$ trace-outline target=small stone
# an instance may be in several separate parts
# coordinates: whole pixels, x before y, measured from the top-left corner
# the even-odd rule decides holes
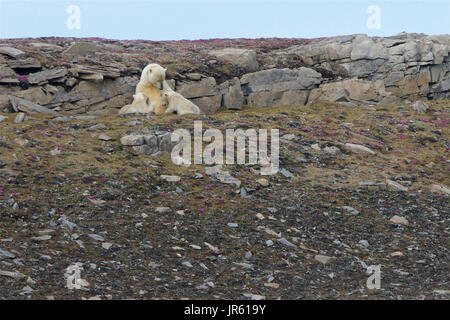
[[[114,138],[112,138],[109,136],[103,133],[99,135],[98,138],[100,140],[105,141],[109,141],[113,139]]]
[[[316,255],[315,257],[315,261],[316,260],[322,263],[322,264],[326,264],[332,260],[334,258],[332,257],[331,257],[323,255]]]
[[[243,295],[248,298],[252,300],[265,300],[265,296],[259,295],[248,293],[244,293]]]
[[[393,223],[407,226],[409,225],[409,221],[406,218],[399,216],[396,215],[392,217],[389,221]]]
[[[7,259],[14,259],[16,256],[12,253],[8,251],[1,249],[0,250],[0,260]]]
[[[168,207],[158,207],[154,210],[158,213],[162,213],[161,214],[170,212],[171,209]]]
[[[283,169],[280,170],[280,173],[287,178],[292,178],[293,176],[293,174],[289,171],[283,168]]]
[[[261,178],[256,181],[261,185],[261,186],[266,187],[269,185],[269,181],[268,180],[264,178]]]
[[[400,184],[396,182],[389,179],[386,180],[386,185],[391,189],[397,191],[408,191],[408,188],[403,186]]]
[[[264,283],[264,286],[267,287],[275,289],[277,289],[281,286],[280,285],[275,283],[269,282],[271,283]]]
[[[219,251],[219,249],[211,244],[207,242],[204,242],[205,245],[211,250],[216,253],[220,252]]]
[[[424,102],[420,100],[417,100],[413,105],[412,103],[411,108],[417,112],[418,113],[422,113],[426,112],[429,108],[429,106]]]
[[[230,227],[234,228],[238,227],[238,224],[236,223],[228,223],[227,225]]]
[[[446,194],[450,195],[450,189],[446,187],[441,185],[434,184],[430,187],[430,191],[436,193]]]
[[[49,153],[51,154],[49,155],[55,156],[60,154],[61,152],[62,151],[57,148],[54,148],[56,149],[52,149]]]
[[[247,260],[251,258],[252,256],[252,254],[249,250],[247,253],[246,251],[245,258],[246,260],[247,258]]]
[[[104,237],[101,236],[96,234],[89,234],[88,236],[94,240],[102,242],[105,240]]]
[[[38,242],[50,240],[53,237],[50,235],[41,235],[43,236],[34,237],[30,238],[34,241]]]
[[[23,122],[25,117],[25,113],[21,112],[20,113],[19,112],[15,118],[14,123],[21,123]]]
[[[102,248],[103,248],[107,250],[111,248],[113,244],[111,243],[106,242],[102,243]]]
[[[258,213],[257,212],[256,217],[261,220],[265,219],[264,215],[260,214],[262,213]]]
[[[143,135],[140,135],[133,134],[129,135],[126,135],[122,137],[121,137],[120,141],[122,145],[129,146],[140,146],[144,144],[144,139]]]
[[[357,215],[361,212],[356,209],[350,206],[344,206],[341,208],[347,211],[351,214],[353,215]]]
[[[370,149],[366,147],[365,146],[348,143],[345,144],[345,149],[354,153],[368,154],[375,155],[376,153]]]
[[[311,147],[313,150],[320,151],[321,149],[319,145],[320,144],[315,143],[317,144],[312,144]]]
[[[1,115],[0,116],[0,122],[1,122],[8,119],[8,117]]]
[[[326,155],[334,157],[340,155],[341,153],[340,149],[334,146],[330,146],[332,147],[325,147],[323,150],[323,151]]]
[[[181,265],[187,266],[185,267],[192,268],[193,267],[191,263],[189,261],[185,261],[181,263],[183,264]]]
[[[369,247],[370,245],[368,241],[366,240],[361,240],[360,239],[359,244],[364,247]]]
[[[267,246],[272,246],[273,245],[273,241],[271,240],[267,240],[266,243]]]
[[[174,175],[161,175],[160,178],[168,182],[178,182],[182,179],[178,176]]]
[[[282,244],[287,246],[290,247],[296,248],[297,246],[294,244],[288,241],[287,239],[283,238],[278,238],[280,239],[275,239]]]
[[[0,276],[10,277],[11,278],[16,279],[20,279],[25,277],[25,275],[19,272],[13,272],[0,270]]]

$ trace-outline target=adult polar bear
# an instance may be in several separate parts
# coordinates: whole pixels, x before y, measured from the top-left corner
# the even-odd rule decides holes
[[[169,86],[165,81],[166,73],[166,69],[157,64],[153,63],[146,66],[143,70],[139,81],[136,87],[133,103],[130,105],[124,106],[119,112],[119,114],[136,113],[136,108],[130,107],[131,106],[142,105],[142,94],[149,99],[147,103],[148,108],[141,108],[138,112],[143,111],[147,111],[143,113],[149,113],[154,112],[157,116],[162,114],[167,110],[162,105],[161,91],[164,85]]]

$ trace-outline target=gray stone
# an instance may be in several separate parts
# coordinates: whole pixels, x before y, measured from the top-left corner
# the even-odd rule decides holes
[[[57,69],[47,70],[35,73],[29,75],[27,81],[31,84],[38,84],[40,85],[50,80],[63,77],[67,74],[67,70],[64,68],[59,68]]]
[[[0,248],[0,261],[6,259],[14,259],[15,257],[16,256],[12,253],[8,251],[4,250]]]
[[[396,215],[392,217],[389,221],[393,223],[407,226],[409,225],[409,221],[406,218]]]
[[[13,58],[17,58],[25,56],[25,52],[15,48],[3,46],[0,46],[0,54],[6,55],[11,57]]]
[[[198,106],[201,112],[205,114],[212,114],[218,111],[218,110],[221,106],[222,99],[222,95],[216,95],[214,96],[207,96],[199,98],[194,99],[190,99],[194,104]]]
[[[129,146],[140,146],[144,144],[144,136],[139,134],[129,134],[121,137],[120,141],[122,145]]]
[[[368,148],[364,146],[350,143],[346,143],[344,146],[346,150],[350,151],[354,153],[368,154],[375,155],[375,152]]]
[[[296,106],[305,105],[308,97],[308,90],[300,90],[278,91],[273,91],[266,91],[253,93],[249,94],[247,104],[253,106],[263,107],[282,106]]]
[[[11,103],[15,111],[22,111],[28,113],[39,113],[56,115],[58,113],[45,107],[39,105],[27,100],[19,98],[11,98]]]
[[[105,240],[104,237],[101,236],[96,234],[89,234],[88,236],[94,240],[102,242]]]
[[[77,55],[85,55],[95,53],[101,50],[101,48],[95,44],[90,42],[77,42],[72,44],[69,48],[62,52],[66,54]]]
[[[10,277],[11,278],[16,279],[20,279],[25,277],[25,275],[19,272],[13,272],[0,270],[0,276]]]
[[[17,123],[21,123],[23,122],[25,117],[25,113],[21,112],[19,112],[15,118],[14,123],[19,124]]]
[[[215,56],[219,60],[226,61],[239,66],[250,72],[256,71],[260,68],[256,57],[256,52],[253,50],[244,49],[236,48],[225,48],[218,50],[210,51],[209,54]]]
[[[265,91],[281,91],[305,89],[312,89],[321,83],[321,74],[309,68],[302,67],[299,69],[294,70],[290,69],[272,69],[246,74],[241,77],[241,83],[244,93],[246,94]]]
[[[424,102],[420,100],[417,101],[411,105],[411,108],[417,112],[418,113],[422,113],[426,112],[429,108],[429,106]]]
[[[227,81],[221,85],[221,91],[223,94],[223,105],[228,109],[232,109],[237,110],[241,109],[243,104],[245,100],[243,92],[241,88],[240,81],[237,77],[231,80]]]
[[[216,86],[216,80],[212,77],[204,78],[200,81],[190,82],[181,83],[177,88],[178,93],[179,93],[186,98],[190,99],[191,98],[196,98],[208,96],[213,96],[218,94],[218,89]]]

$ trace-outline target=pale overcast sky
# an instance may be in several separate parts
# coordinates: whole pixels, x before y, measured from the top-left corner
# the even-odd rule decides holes
[[[86,0],[82,1],[48,0],[44,1],[34,0],[0,0],[0,38],[42,37],[46,36],[77,37],[97,37],[117,39],[173,40],[188,39],[231,38],[284,37],[309,38],[358,33],[365,33],[369,35],[389,36],[403,31],[430,34],[450,34],[450,0],[440,1],[360,1],[356,0],[338,1],[309,1],[295,0],[261,1],[247,0],[243,1],[219,0],[204,1],[138,0]],[[67,13],[69,6],[76,6],[74,10]],[[66,25],[70,16],[70,28]]]

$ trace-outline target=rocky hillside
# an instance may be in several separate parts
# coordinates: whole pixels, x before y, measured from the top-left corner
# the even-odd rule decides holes
[[[89,39],[28,39],[0,41],[0,299],[449,299],[449,153],[449,36],[400,35],[389,38],[369,38],[361,35],[309,40],[297,39],[219,40],[162,42]],[[169,157],[172,146],[168,133],[180,128],[192,131],[194,119],[202,122],[204,129],[280,129],[280,170],[275,175],[261,176],[261,164],[210,166],[196,164],[189,167],[175,165]],[[167,66],[170,85],[203,108],[207,115],[117,115],[118,108],[130,101],[141,70],[150,61]],[[67,267],[77,265],[81,270],[80,290],[67,287]],[[381,267],[381,288],[367,288],[369,266]]]
[[[450,85],[450,68],[449,64],[450,36],[427,36],[419,34],[400,34],[389,38],[371,38],[364,35],[355,35],[307,40],[301,39],[241,39],[231,40],[223,39],[192,41],[117,41],[113,40],[56,38],[5,40],[0,41],[0,110],[7,112],[43,107],[56,112],[83,113],[87,112],[114,113],[122,106],[130,102],[141,70],[147,63],[156,62],[168,68],[168,78],[172,87],[199,106],[207,114],[215,113],[219,108],[240,109],[244,104],[263,107],[312,104],[321,100],[337,101],[345,105],[380,104],[394,103],[406,100],[449,98]]]

